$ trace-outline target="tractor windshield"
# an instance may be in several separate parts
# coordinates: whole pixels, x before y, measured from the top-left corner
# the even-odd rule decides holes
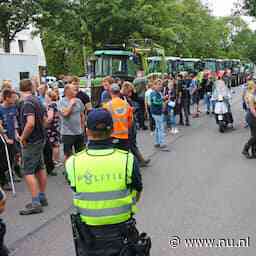
[[[134,63],[133,59],[128,56],[103,56],[97,58],[95,66],[95,70],[96,76],[106,76],[110,75],[119,76],[117,75],[124,76],[135,76],[137,68],[135,63]]]
[[[160,60],[156,60],[152,59],[153,60],[149,60],[149,73],[154,73],[161,72],[161,62]]]
[[[172,73],[175,74],[179,72],[180,70],[180,60],[169,60],[168,59],[167,64],[168,73]]]
[[[204,69],[211,70],[209,71],[216,72],[217,70],[217,68],[216,61],[205,61],[204,64]]]
[[[185,72],[183,71],[189,72],[193,72],[195,68],[195,63],[192,61],[181,61],[179,67],[180,67],[179,70],[181,72]]]
[[[225,66],[223,61],[217,61],[217,70],[225,70]]]

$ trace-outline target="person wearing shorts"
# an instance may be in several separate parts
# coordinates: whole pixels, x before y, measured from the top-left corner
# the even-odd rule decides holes
[[[62,138],[64,153],[65,156],[68,157],[72,155],[73,153],[73,151],[78,152],[84,149],[85,145],[84,144],[84,136],[82,135],[63,135]]]
[[[18,107],[18,120],[20,132],[20,142],[22,146],[22,167],[26,183],[32,197],[32,202],[26,205],[24,209],[20,211],[20,215],[26,215],[37,214],[43,212],[43,208],[49,205],[45,194],[47,182],[47,177],[44,163],[43,152],[45,141],[45,134],[44,123],[46,120],[46,111],[36,96],[32,96],[35,90],[31,80],[26,79],[21,81],[20,83],[21,101]]]
[[[85,117],[84,112],[84,106],[80,99],[76,98],[76,93],[77,95],[76,89],[74,85],[69,83],[65,87],[64,93],[65,97],[62,98],[59,104],[59,108],[61,119],[61,132],[62,140],[64,147],[64,153],[65,161],[72,155],[73,151],[78,152],[84,149],[85,145],[84,140]]]
[[[37,174],[38,171],[45,169],[43,151],[45,144],[44,142],[40,142],[36,144],[28,144],[23,146],[22,151],[22,167],[24,175],[32,175]]]

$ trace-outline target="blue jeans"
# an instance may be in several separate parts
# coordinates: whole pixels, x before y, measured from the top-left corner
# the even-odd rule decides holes
[[[204,97],[205,104],[208,112],[210,112],[211,106],[211,95],[205,94]]]
[[[168,107],[169,125],[170,123],[171,128],[176,128],[176,117],[175,113],[174,108],[170,107]]]
[[[162,145],[164,144],[164,117],[163,113],[162,115],[154,115],[153,113],[153,117],[155,121],[155,144]]]

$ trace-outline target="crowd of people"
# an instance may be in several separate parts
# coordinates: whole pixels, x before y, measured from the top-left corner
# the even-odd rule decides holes
[[[37,79],[21,80],[19,90],[15,90],[10,81],[4,81],[1,88],[0,123],[0,133],[1,137],[0,146],[1,153],[0,174],[0,185],[5,190],[10,190],[10,178],[7,171],[8,167],[6,159],[5,144],[7,145],[14,180],[18,183],[23,176],[33,200],[20,211],[21,215],[37,214],[43,212],[43,208],[49,206],[46,194],[47,175],[56,176],[58,167],[62,166],[73,153],[77,153],[86,148],[87,143],[86,128],[88,113],[93,109],[90,98],[80,87],[80,81],[78,77],[72,76],[63,77],[52,85],[40,83]],[[154,147],[158,150],[168,152],[169,150],[166,140],[167,135],[179,133],[178,126],[190,126],[192,118],[199,118],[203,111],[208,115],[214,112],[214,102],[213,98],[218,80],[225,84],[222,78],[215,80],[212,76],[205,75],[200,78],[197,74],[176,75],[178,76],[167,75],[163,78],[153,75],[147,79],[143,78],[136,78],[133,83],[109,76],[102,79],[102,91],[98,98],[97,107],[101,107],[111,114],[113,121],[113,130],[111,136],[111,142],[116,148],[133,153],[136,161],[140,167],[147,167],[151,160],[144,157],[137,142],[137,131],[150,129],[150,133],[154,138]],[[256,86],[252,79],[245,87],[243,97],[243,105],[246,112],[246,120],[251,130],[251,138],[244,147],[243,154],[249,158],[256,158],[256,102],[255,98]],[[59,89],[60,83],[64,85],[63,96]],[[64,162],[60,159],[63,144]],[[97,131],[101,131],[101,127],[96,125]],[[204,105],[199,103],[204,100]],[[102,132],[97,135],[102,136]]]
[[[26,154],[30,155],[31,151],[22,152],[23,134],[29,137],[27,145],[40,141],[42,145],[36,143],[38,148],[43,146],[43,159],[48,175],[57,176],[56,168],[62,165],[60,148],[63,143],[64,161],[74,152],[78,152],[86,146],[86,118],[88,113],[92,108],[90,97],[80,88],[80,82],[78,77],[68,76],[61,76],[60,80],[50,85],[39,83],[38,79],[22,80],[18,91],[14,89],[10,81],[4,81],[1,90],[0,121],[1,134],[8,146],[15,181],[19,182],[25,171],[20,170]],[[166,141],[166,135],[179,133],[178,126],[190,126],[192,118],[198,118],[203,111],[208,115],[214,112],[214,103],[212,99],[216,83],[214,78],[207,75],[201,77],[195,74],[189,74],[183,75],[179,74],[175,77],[169,74],[162,79],[153,74],[149,79],[137,78],[132,83],[108,76],[102,80],[102,91],[98,98],[98,105],[109,110],[114,120],[115,129],[112,135],[113,143],[126,150],[130,150],[136,157],[142,167],[147,166],[150,160],[144,158],[138,146],[136,136],[138,130],[150,130],[151,134],[155,136],[154,147],[164,151],[169,151]],[[7,161],[1,161],[0,184],[6,190],[10,190],[9,177],[6,173],[8,169]],[[41,119],[42,114],[43,127],[32,125]],[[5,157],[5,149],[1,141],[1,157]],[[29,120],[31,123],[27,131],[23,131]],[[124,114],[116,113],[115,109],[123,109]],[[201,110],[200,100],[204,101],[204,110]],[[249,110],[248,100],[245,100],[244,106]],[[35,113],[34,119],[30,120],[30,112]],[[64,92],[60,93],[59,84],[64,88]],[[43,114],[36,113],[42,108]],[[29,164],[35,164],[30,159]],[[244,98],[248,97],[248,92]]]
[[[56,168],[63,164],[60,157],[60,147],[63,143],[64,161],[74,152],[79,152],[86,144],[86,118],[88,113],[92,108],[90,97],[80,88],[80,82],[78,77],[62,76],[59,81],[50,85],[40,83],[36,78],[21,81],[19,90],[15,90],[10,81],[4,81],[1,90],[0,122],[1,134],[8,146],[15,181],[19,182],[24,173],[21,169],[21,156],[26,158],[26,154],[30,155],[31,151],[22,152],[22,136],[23,130],[29,121],[36,123],[42,118],[37,112],[42,109],[43,124],[44,128],[39,125],[29,127],[24,135],[29,137],[28,145],[35,142],[42,141],[43,153],[43,158],[48,175],[57,176]],[[138,130],[150,130],[155,137],[154,146],[163,151],[169,151],[165,140],[168,133],[175,134],[179,133],[178,126],[190,126],[191,118],[198,118],[201,112],[199,103],[202,98],[205,102],[205,112],[209,114],[214,111],[211,99],[214,88],[214,79],[205,76],[199,81],[196,74],[180,75],[175,77],[168,75],[161,79],[154,75],[148,79],[138,78],[132,83],[106,76],[102,81],[102,92],[99,96],[98,105],[108,109],[116,119],[114,110],[120,105],[124,105],[124,118],[127,122],[115,122],[116,131],[112,135],[114,143],[126,150],[131,150],[136,157],[142,167],[146,167],[150,160],[144,158],[137,144],[136,135]],[[6,173],[8,169],[7,161],[1,161],[0,184],[6,190],[10,190],[9,177]],[[1,141],[1,157],[5,157],[5,149]],[[30,112],[35,113],[34,119],[30,120]],[[63,96],[59,88],[60,83],[64,89]],[[148,120],[148,127],[145,120]],[[32,131],[32,135],[28,133]]]

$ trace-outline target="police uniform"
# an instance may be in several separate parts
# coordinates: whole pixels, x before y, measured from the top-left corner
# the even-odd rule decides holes
[[[77,211],[87,233],[92,233],[96,236],[102,236],[101,241],[104,241],[105,236],[113,235],[113,227],[120,238],[119,230],[115,228],[124,226],[129,222],[136,211],[136,199],[137,193],[142,191],[142,183],[138,165],[132,154],[126,151],[115,149],[110,139],[101,141],[89,141],[87,149],[69,158],[66,163],[67,176],[71,186],[74,191],[73,203]],[[104,109],[97,109],[90,112],[88,116],[87,125],[88,129],[95,131],[100,131],[108,129],[112,129],[113,123],[110,113]],[[121,239],[119,244],[114,244],[118,241],[108,241],[108,245],[97,242],[92,245],[88,246],[88,255],[113,255],[105,251],[101,254],[102,247],[107,247],[118,250],[120,250]]]

